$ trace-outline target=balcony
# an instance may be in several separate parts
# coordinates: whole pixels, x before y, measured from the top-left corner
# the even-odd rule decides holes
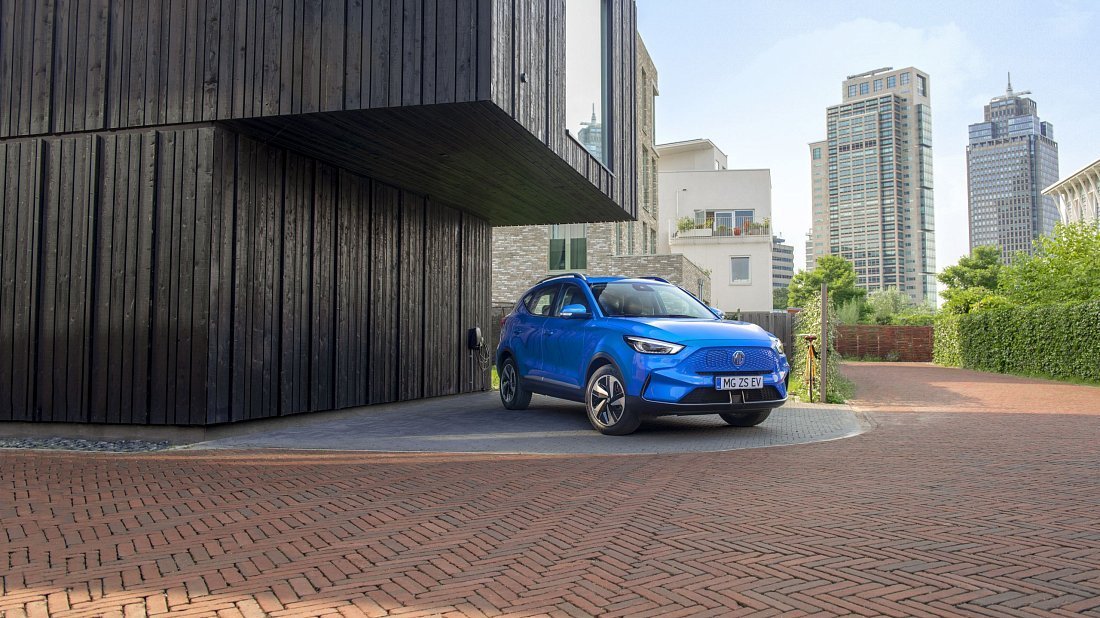
[[[712,223],[708,224],[690,224],[681,219],[680,225],[670,225],[670,242],[677,240],[700,239],[713,239],[725,241],[730,241],[766,238],[770,240],[772,233],[770,221],[758,222],[747,221],[737,226],[716,225]]]

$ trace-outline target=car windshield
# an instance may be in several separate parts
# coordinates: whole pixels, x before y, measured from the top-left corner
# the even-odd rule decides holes
[[[704,305],[679,287],[667,284],[631,281],[592,284],[591,289],[604,315],[611,317],[657,317],[715,319],[715,315]]]

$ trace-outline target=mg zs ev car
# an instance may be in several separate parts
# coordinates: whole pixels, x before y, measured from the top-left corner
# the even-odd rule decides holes
[[[526,293],[503,322],[496,357],[502,403],[507,409],[526,409],[533,393],[586,403],[589,422],[603,434],[624,435],[636,430],[644,418],[665,415],[718,414],[730,425],[741,427],[756,426],[786,400],[790,368],[780,341],[756,325],[725,320],[691,294],[659,278],[588,277],[571,274],[545,279]]]

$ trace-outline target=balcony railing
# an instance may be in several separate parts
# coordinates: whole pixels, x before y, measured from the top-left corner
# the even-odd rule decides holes
[[[670,225],[670,239],[703,238],[735,238],[744,237],[748,238],[765,237],[770,237],[772,233],[770,223],[761,223],[747,222],[735,227],[730,227],[722,225],[700,226],[687,227],[683,229],[678,229],[673,221]]]

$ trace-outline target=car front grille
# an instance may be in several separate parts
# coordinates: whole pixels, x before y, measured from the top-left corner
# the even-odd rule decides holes
[[[739,391],[721,391],[711,387],[698,387],[681,399],[678,403],[683,404],[726,404],[731,403],[731,393],[733,393],[732,403],[742,403],[739,393],[744,395],[743,403],[751,403],[766,401],[773,401],[781,399],[779,392],[775,387],[770,385],[760,389],[750,389]]]
[[[779,369],[779,358],[772,348],[756,347],[732,347],[702,348],[691,355],[681,363],[681,369],[688,373],[706,374],[723,373],[736,373],[740,374],[751,373],[770,373]],[[743,364],[738,366],[733,363],[733,356],[738,351],[744,352],[745,358]]]

